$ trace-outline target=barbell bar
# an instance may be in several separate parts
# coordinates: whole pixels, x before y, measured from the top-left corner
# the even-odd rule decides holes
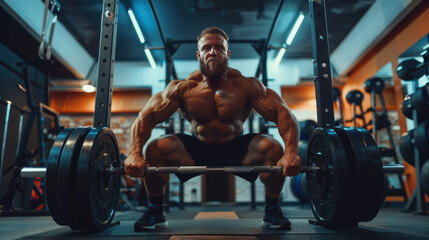
[[[175,174],[205,174],[228,173],[261,173],[265,172],[272,173],[280,173],[284,170],[282,166],[231,166],[220,168],[216,168],[204,166],[176,166],[172,167],[147,167],[144,172],[147,174],[174,173]],[[46,168],[42,167],[24,167],[21,171],[21,177],[24,178],[45,177],[46,172]],[[382,166],[385,174],[400,174],[404,172],[404,166],[400,164],[386,164]],[[105,174],[116,175],[122,175],[126,174],[124,168],[118,168],[110,167],[105,170]],[[320,167],[312,166],[301,166],[300,172],[309,173],[315,173],[323,171]]]

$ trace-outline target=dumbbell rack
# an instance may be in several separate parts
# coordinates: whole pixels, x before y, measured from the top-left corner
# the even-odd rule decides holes
[[[378,145],[378,131],[385,127],[389,140],[390,148],[386,149],[379,147],[382,157],[393,157],[395,163],[399,165],[399,159],[396,150],[396,146],[393,139],[390,120],[389,121],[383,94],[383,91],[385,87],[384,81],[380,78],[371,78],[366,81],[364,85],[365,91],[371,94],[371,107],[373,115],[372,122],[372,129],[373,137]],[[398,174],[397,176],[401,187],[398,193],[403,196],[405,201],[409,200],[408,199],[405,190],[402,174]],[[381,115],[377,115],[377,94],[380,103],[381,109]],[[382,124],[379,124],[379,119],[382,119]],[[395,191],[392,195],[396,195]]]
[[[420,156],[419,151],[415,145],[414,147],[414,159],[416,175],[416,185],[414,190],[411,196],[408,200],[403,210],[404,211],[409,212],[413,211],[416,214],[423,215],[428,214],[425,204],[425,195],[422,188],[421,181],[421,169]],[[415,127],[418,125],[418,113],[416,109],[412,109],[412,119]],[[418,81],[416,78],[413,83],[414,90],[417,90]]]
[[[342,105],[341,92],[339,88],[335,87],[333,87],[333,100],[334,102],[338,102],[338,108],[340,113],[340,117],[336,122],[336,126],[344,126],[344,118],[343,114]]]
[[[370,112],[371,110],[372,112],[372,108],[370,108],[365,111],[364,111],[362,106],[363,94],[361,91],[357,90],[353,90],[348,93],[347,92],[346,100],[350,103],[352,104],[353,112],[353,118],[345,121],[346,123],[351,122],[353,122],[353,127],[357,127],[356,120],[357,119],[361,119],[363,123],[363,127],[367,129],[368,125],[366,122],[365,118],[365,114]],[[359,108],[360,112],[360,114],[356,114],[356,108]]]

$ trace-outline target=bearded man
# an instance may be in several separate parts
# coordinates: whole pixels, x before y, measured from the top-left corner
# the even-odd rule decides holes
[[[163,91],[152,96],[132,126],[131,130],[129,154],[124,164],[126,173],[134,177],[143,177],[150,197],[148,209],[134,225],[135,231],[168,227],[163,203],[165,187],[169,180],[169,174],[144,174],[144,169],[149,166],[206,166],[210,167],[267,165],[283,167],[283,173],[260,173],[260,179],[265,187],[265,212],[261,226],[265,228],[281,228],[290,229],[290,223],[278,204],[280,195],[286,176],[294,176],[299,173],[301,162],[298,152],[299,130],[297,121],[286,104],[278,94],[266,87],[256,78],[243,76],[238,70],[227,68],[231,52],[228,48],[228,37],[224,31],[216,27],[210,27],[203,30],[198,37],[198,49],[196,53],[201,69],[193,73],[185,80],[172,80]],[[147,142],[155,125],[167,119],[178,110],[191,125],[192,136],[185,134],[171,134],[160,137],[148,143],[145,154],[143,154],[143,147]],[[285,148],[276,140],[270,136],[261,134],[242,134],[244,123],[253,109],[266,119],[276,124]],[[259,174],[235,174],[250,181],[255,181]],[[178,175],[181,181],[187,181],[192,175]]]

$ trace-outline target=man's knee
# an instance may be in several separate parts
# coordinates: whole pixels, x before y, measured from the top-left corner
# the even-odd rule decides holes
[[[255,138],[257,138],[255,143],[253,146],[255,151],[270,158],[278,158],[277,160],[281,159],[280,158],[284,153],[284,151],[282,145],[276,140],[272,137],[268,135],[260,135]]]
[[[153,158],[157,159],[170,156],[176,152],[179,148],[181,143],[180,139],[177,136],[169,134],[171,135],[166,135],[155,139],[149,143],[146,149],[146,156],[147,160],[153,159]]]

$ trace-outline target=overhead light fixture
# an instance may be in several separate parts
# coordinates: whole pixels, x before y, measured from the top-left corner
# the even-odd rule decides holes
[[[85,92],[90,93],[95,91],[95,87],[93,85],[89,84],[86,84],[82,86],[82,88]]]
[[[139,39],[142,44],[144,44],[145,40],[145,39],[141,30],[138,24],[134,14],[131,8],[129,10],[128,8],[128,13],[132,22]],[[155,69],[156,67],[155,61],[154,60],[149,49],[145,49],[145,53],[149,61],[152,68]]]
[[[304,14],[301,12],[300,11],[298,18],[297,18],[293,27],[286,41],[286,44],[289,45],[291,44],[301,24],[304,18]]]
[[[133,9],[128,9],[128,13],[132,22],[139,39],[142,44],[145,42],[145,39],[141,30],[139,26],[132,10]]]
[[[300,12],[289,35],[286,40],[286,44],[287,46],[291,44],[296,34],[299,29],[300,25],[301,25],[304,18],[304,16],[303,12]],[[274,63],[276,67],[277,66],[278,66],[284,55],[286,50],[287,49],[283,47],[279,52]]]
[[[145,53],[149,61],[152,68],[153,69],[157,68],[156,67],[156,65],[151,53],[149,49],[145,49]]]
[[[281,48],[275,60],[274,65],[277,66],[278,66],[284,55],[286,51],[286,48]]]

